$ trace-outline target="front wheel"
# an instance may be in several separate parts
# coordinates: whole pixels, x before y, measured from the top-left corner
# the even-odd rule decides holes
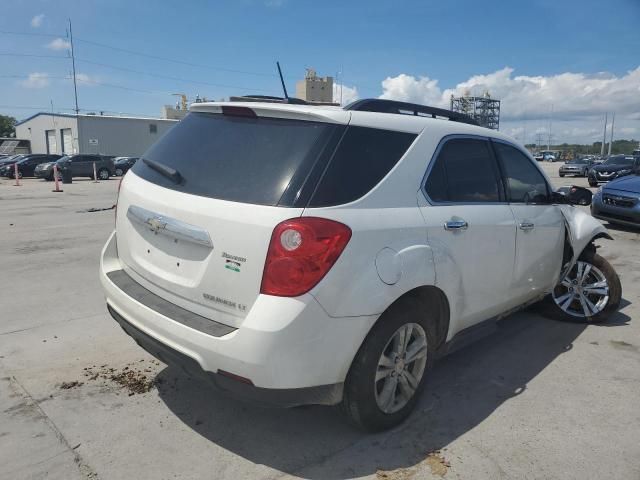
[[[560,320],[584,323],[596,323],[601,322],[617,311],[621,301],[622,289],[618,275],[609,262],[592,250],[588,250],[580,256],[577,262],[544,301],[546,314],[552,318]]]
[[[110,174],[108,170],[106,169],[100,169],[98,173],[98,176],[100,180],[108,180],[110,176]]]
[[[560,173],[559,176],[559,177],[563,177],[566,175],[564,173]]]
[[[354,360],[346,379],[342,407],[351,422],[363,430],[372,432],[385,430],[394,427],[406,419],[415,406],[423,387],[427,371],[433,361],[435,332],[420,299],[407,297],[396,302],[382,315],[365,340]]]
[[[115,173],[116,176],[122,176],[123,174],[123,170],[120,168],[116,168]]]
[[[598,182],[597,181],[593,181],[589,180],[589,186],[593,187],[597,187],[598,186]]]

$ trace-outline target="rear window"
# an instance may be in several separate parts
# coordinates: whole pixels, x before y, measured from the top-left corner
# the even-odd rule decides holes
[[[309,207],[317,207],[337,205],[353,201],[363,196],[382,180],[402,157],[418,135],[408,133],[391,131],[372,128],[351,126],[347,130],[337,149],[327,169],[309,203]]]
[[[142,178],[167,188],[191,194],[224,200],[255,204],[293,206],[298,198],[297,194],[315,165],[329,139],[334,137],[337,130],[345,127],[325,123],[260,117],[255,118],[192,112],[149,149],[141,158],[150,160],[172,168],[178,171],[182,179],[180,183],[176,183],[152,169],[143,161],[136,162],[132,170]],[[281,203],[283,197],[288,199]],[[289,191],[295,193],[285,195]]]

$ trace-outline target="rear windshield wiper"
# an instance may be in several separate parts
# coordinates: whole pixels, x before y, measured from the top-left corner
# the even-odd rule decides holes
[[[144,158],[143,157],[143,162],[152,169],[157,172],[173,181],[175,183],[180,183],[182,177],[178,170],[157,162]]]

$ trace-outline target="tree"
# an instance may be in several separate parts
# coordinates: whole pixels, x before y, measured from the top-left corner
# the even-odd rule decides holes
[[[15,125],[17,121],[14,117],[2,115],[0,113],[0,137],[15,137]]]

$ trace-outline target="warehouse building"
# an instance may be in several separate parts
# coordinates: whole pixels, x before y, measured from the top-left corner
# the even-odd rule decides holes
[[[178,120],[168,119],[128,117],[97,115],[76,115],[40,112],[16,124],[16,138],[30,140],[32,153],[54,153],[61,154],[84,153],[95,153],[116,156],[140,156],[165,133],[176,124]]]

